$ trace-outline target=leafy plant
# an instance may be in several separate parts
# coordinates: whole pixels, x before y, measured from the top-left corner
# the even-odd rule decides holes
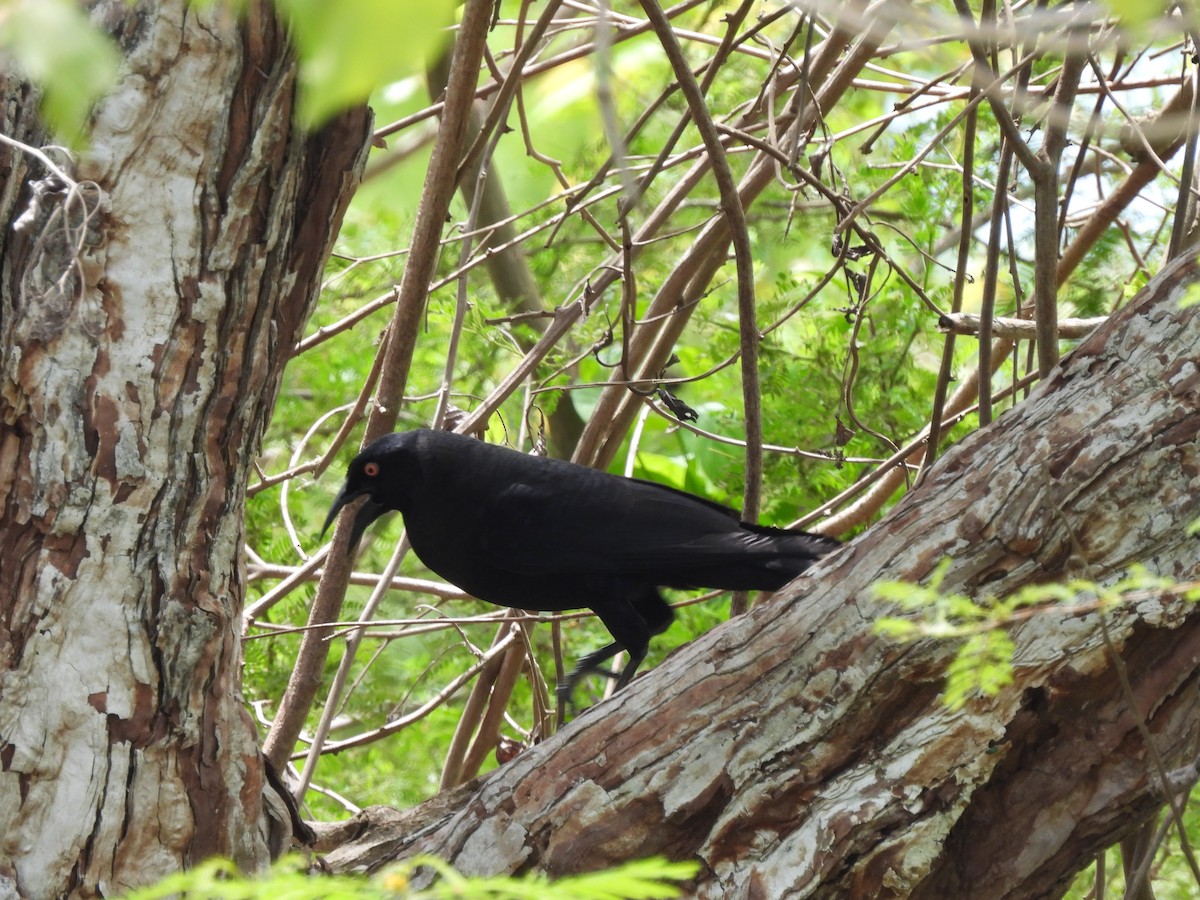
[[[1200,585],[1180,585],[1169,579],[1152,575],[1141,565],[1132,565],[1124,576],[1106,585],[1086,579],[1072,579],[1064,582],[1027,585],[1006,596],[987,595],[977,600],[961,593],[941,590],[952,561],[947,559],[938,564],[925,584],[891,581],[876,583],[872,589],[876,599],[897,605],[908,615],[881,617],[875,621],[874,631],[905,643],[923,639],[959,641],[959,647],[947,669],[944,702],[956,710],[974,695],[994,696],[1012,681],[1013,642],[1005,631],[1019,621],[1051,612],[1062,614],[1105,613],[1118,606],[1165,593],[1176,594],[1192,602],[1200,598]]]
[[[660,858],[637,860],[603,871],[550,880],[540,875],[481,877],[463,875],[447,864],[431,856],[422,856],[391,866],[375,877],[344,875],[331,876],[310,874],[305,860],[294,857],[284,859],[262,877],[247,877],[230,861],[214,857],[187,871],[171,875],[154,886],[123,895],[124,900],[163,900],[170,897],[192,897],[210,900],[348,900],[355,897],[364,900],[665,900],[682,894],[677,884],[695,876],[699,866],[691,862],[670,862]]]

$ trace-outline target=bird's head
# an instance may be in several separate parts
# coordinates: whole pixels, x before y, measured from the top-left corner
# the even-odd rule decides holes
[[[355,514],[349,547],[355,547],[368,526],[386,512],[401,509],[403,487],[412,473],[404,471],[405,454],[404,434],[391,434],[378,439],[361,451],[349,465],[345,480],[329,511],[322,530],[322,538],[343,507],[362,497],[368,497]]]

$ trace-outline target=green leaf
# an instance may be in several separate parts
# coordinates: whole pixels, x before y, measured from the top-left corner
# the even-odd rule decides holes
[[[331,900],[405,898],[412,900],[450,900],[454,898],[477,898],[481,900],[664,900],[680,896],[680,888],[673,883],[694,878],[700,866],[693,862],[673,862],[657,857],[624,863],[611,869],[551,881],[538,872],[519,876],[467,877],[439,858],[423,855],[395,864],[370,880],[358,875],[316,876],[309,873],[307,862],[299,857],[286,857],[261,876],[246,877],[229,860],[214,858],[201,863],[192,869],[172,875],[155,885],[124,895],[125,900],[164,900],[169,897],[182,896],[212,900]],[[433,885],[424,889],[412,890],[413,874],[424,867],[437,874]]]
[[[1183,296],[1179,301],[1179,308],[1185,309],[1200,303],[1200,283],[1192,283],[1186,287]],[[1194,529],[1196,524],[1195,522],[1191,524]]]
[[[557,898],[577,898],[583,900],[663,900],[680,896],[679,888],[667,882],[693,879],[700,868],[695,862],[669,862],[661,857],[628,862],[612,870],[569,877],[554,883],[549,896]]]
[[[886,617],[875,621],[873,628],[876,633],[902,641],[915,640],[922,633],[919,625],[909,620],[895,617]]]
[[[959,708],[973,695],[995,696],[1004,687],[1012,682],[1012,658],[1015,647],[1010,637],[1003,631],[993,630],[969,638],[960,648],[947,669],[945,703],[952,709]]]
[[[0,0],[0,47],[8,51],[26,77],[41,88],[43,96],[41,113],[47,125],[63,143],[76,146],[81,142],[89,112],[95,102],[109,90],[116,81],[120,55],[110,38],[93,27],[82,10],[71,0]]]
[[[1121,17],[1126,25],[1141,25],[1161,16],[1171,4],[1165,0],[1103,0],[1104,4],[1110,8],[1115,14]]]
[[[423,70],[428,56],[439,51],[449,36],[448,26],[453,22],[454,3],[449,0],[341,0],[335,4],[323,0],[280,0],[278,6],[292,27],[300,59],[300,116],[307,125],[315,127],[343,108],[365,101],[373,90]]]

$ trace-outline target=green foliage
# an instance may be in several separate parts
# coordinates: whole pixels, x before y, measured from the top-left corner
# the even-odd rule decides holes
[[[276,5],[289,22],[300,59],[300,117],[305,124],[315,128],[344,107],[366,101],[369,95],[390,82],[422,72],[429,56],[438,53],[448,40],[456,3],[451,0],[339,0],[338,4],[317,0],[280,0]],[[60,142],[77,146],[83,139],[89,110],[116,82],[121,57],[111,37],[91,25],[86,14],[74,0],[0,0],[0,48],[11,55],[25,75],[43,90],[42,115]],[[200,6],[221,6],[239,12],[245,0],[204,0]]]
[[[1163,14],[1172,5],[1166,0],[1102,0],[1103,4],[1130,26],[1144,26]]]
[[[111,39],[89,26],[85,13],[74,0],[0,0],[0,49],[9,53],[26,76],[41,88],[43,96],[41,114],[60,142],[77,146],[83,139],[85,122],[92,105],[112,87],[116,80],[120,57]]]
[[[1180,299],[1179,303],[1180,309],[1185,309],[1200,303],[1200,283],[1192,283],[1184,290],[1184,296]]]
[[[520,876],[466,877],[435,857],[422,856],[392,866],[374,878],[353,875],[319,876],[308,874],[305,860],[290,857],[280,862],[265,877],[244,877],[231,861],[213,858],[190,870],[173,875],[151,887],[124,895],[124,900],[163,900],[170,897],[192,897],[207,900],[292,900],[459,900],[464,897],[479,900],[660,900],[681,896],[677,883],[695,877],[699,866],[692,862],[672,862],[659,858],[636,860],[605,871],[567,877],[552,881],[536,873]],[[432,870],[435,877],[432,886],[417,889],[410,886],[421,869]]]
[[[1197,883],[1173,827],[1159,848],[1150,871],[1150,881],[1154,900],[1193,900],[1197,895]],[[1114,846],[1100,854],[1093,865],[1080,872],[1064,896],[1070,900],[1091,900],[1098,896],[1121,898],[1126,897],[1126,881],[1121,850]],[[1200,786],[1196,786],[1186,797],[1181,796],[1184,827],[1194,854],[1200,835]],[[1160,821],[1171,815],[1165,809],[1157,816]],[[1097,887],[1103,884],[1103,894],[1098,893]]]
[[[455,6],[452,0],[341,0],[333,4],[322,0],[279,0],[278,5],[290,23],[300,57],[300,117],[308,124],[315,127],[346,106],[364,102],[371,93],[388,83],[421,71],[429,55],[438,53],[447,40]]]
[[[1004,629],[1030,616],[1057,611],[1104,613],[1117,606],[1162,593],[1176,593],[1190,601],[1200,600],[1200,587],[1178,585],[1169,579],[1152,575],[1143,566],[1133,565],[1124,576],[1106,585],[1085,579],[1071,579],[1064,582],[1026,585],[1006,597],[985,596],[978,601],[964,594],[941,590],[952,561],[942,560],[923,585],[891,580],[871,586],[876,599],[897,605],[908,615],[880,617],[875,623],[876,632],[906,643],[926,638],[962,641],[948,668],[944,702],[956,710],[973,696],[994,696],[1012,681],[1012,659],[1014,644]]]
[[[1012,681],[1012,657],[1015,647],[1010,637],[1002,630],[995,629],[968,636],[959,648],[947,669],[944,702],[952,708],[959,709],[972,695],[995,696]]]

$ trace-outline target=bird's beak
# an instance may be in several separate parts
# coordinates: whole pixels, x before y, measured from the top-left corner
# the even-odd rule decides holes
[[[348,547],[352,550],[356,547],[365,529],[375,520],[388,511],[387,507],[369,499],[360,506],[355,515]],[[322,538],[343,507],[369,492],[363,489],[350,490],[348,486],[344,486],[335,498],[325,521],[321,534]]]

